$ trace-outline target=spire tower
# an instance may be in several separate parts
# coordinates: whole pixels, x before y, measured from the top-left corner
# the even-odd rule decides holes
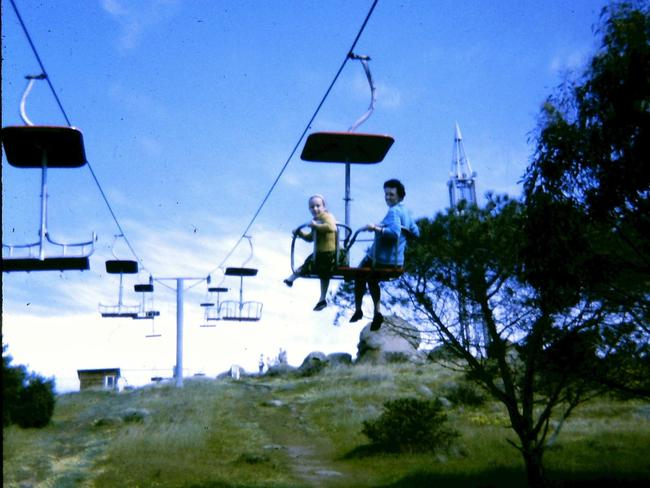
[[[477,204],[476,198],[475,181],[477,173],[473,171],[465,153],[462,141],[462,137],[458,123],[456,123],[450,178],[448,184],[450,203],[450,207],[454,207],[464,200],[469,204]]]

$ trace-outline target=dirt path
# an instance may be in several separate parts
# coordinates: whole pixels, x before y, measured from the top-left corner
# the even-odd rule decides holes
[[[299,405],[289,404],[274,398],[271,391],[258,391],[260,409],[253,412],[257,414],[255,420],[258,424],[272,440],[272,444],[264,447],[270,450],[281,450],[286,453],[295,476],[303,482],[305,487],[322,487],[327,488],[341,486],[350,486],[346,482],[350,477],[343,467],[333,459],[335,450],[329,442],[308,426],[302,417]]]

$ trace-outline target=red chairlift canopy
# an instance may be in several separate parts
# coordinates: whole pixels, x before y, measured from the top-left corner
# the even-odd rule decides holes
[[[394,142],[392,136],[384,135],[343,132],[317,132],[309,135],[302,152],[301,159],[314,162],[330,162],[364,164],[373,164],[381,162]]]
[[[2,129],[2,140],[8,162],[13,166],[21,168],[39,168],[43,166],[44,156],[48,168],[71,168],[84,166],[87,162],[84,147],[82,132],[74,127],[44,126],[9,126]]]

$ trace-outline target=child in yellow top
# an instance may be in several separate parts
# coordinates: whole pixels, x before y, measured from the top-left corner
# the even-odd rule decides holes
[[[326,208],[325,198],[317,193],[309,198],[308,205],[313,218],[310,224],[311,229],[308,233],[297,231],[299,237],[309,242],[314,242],[314,252],[307,258],[302,266],[288,278],[283,281],[289,288],[298,277],[316,273],[320,279],[321,294],[318,302],[314,308],[315,311],[320,311],[327,306],[326,296],[332,271],[336,263],[336,250],[337,228],[335,219]]]

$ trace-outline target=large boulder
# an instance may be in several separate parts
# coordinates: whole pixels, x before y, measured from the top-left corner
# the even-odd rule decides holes
[[[342,352],[338,352],[336,353],[332,353],[328,354],[327,358],[330,366],[350,366],[352,363],[352,358],[351,354]]]
[[[420,332],[417,328],[408,322],[396,316],[392,315],[385,318],[384,322],[378,331],[370,331],[370,322],[361,332],[358,346],[357,363],[382,363],[406,361],[420,361],[418,350],[421,340]]]
[[[329,361],[328,357],[324,353],[320,352],[311,352],[306,356],[298,370],[301,375],[308,376],[315,374],[322,370],[322,369],[328,365]]]

